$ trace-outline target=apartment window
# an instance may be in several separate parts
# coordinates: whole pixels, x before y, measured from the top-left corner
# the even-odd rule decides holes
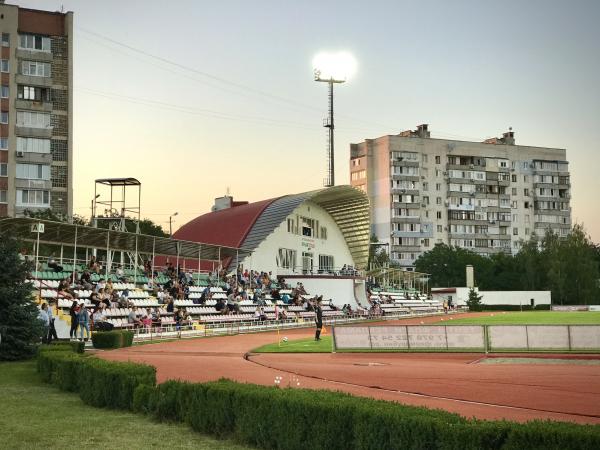
[[[41,207],[50,205],[50,192],[46,190],[22,190],[18,189],[17,192],[17,206],[36,206]]]
[[[35,50],[41,51],[50,52],[51,48],[51,42],[50,38],[44,36],[29,34],[21,34],[19,37],[19,47],[24,49]]]
[[[2,43],[2,47],[9,47],[10,45],[10,35],[7,33],[2,33],[1,38]]]
[[[36,128],[50,128],[50,113],[45,113],[30,111],[17,111],[17,126]]]
[[[1,98],[8,98],[10,90],[9,91],[9,86],[5,85],[2,85],[1,88]]]
[[[7,191],[5,190],[0,190],[0,203],[7,203]]]
[[[436,177],[440,177],[441,175],[441,171],[438,169],[435,170],[435,175]]]
[[[525,201],[524,204],[524,208],[527,209],[530,207],[530,203],[529,201]]]
[[[50,139],[33,138],[23,137],[17,137],[17,151],[22,152],[37,153],[50,154]]]
[[[0,176],[5,177],[7,176],[7,163],[0,163]]]
[[[426,210],[425,213],[425,217],[428,218],[429,218],[429,211]]]
[[[441,185],[440,183],[436,183],[436,191],[440,191],[441,189]]]
[[[511,181],[513,182],[517,182],[517,175],[513,174],[512,176],[511,174]]]
[[[8,124],[9,117],[9,113],[6,111],[2,111],[0,114],[0,123],[3,124]]]
[[[524,188],[524,196],[529,196],[529,190],[528,188]]]
[[[50,180],[50,165],[34,164],[16,164],[16,178],[24,179],[37,180]]]
[[[525,220],[525,224],[529,224],[530,222],[530,217],[527,213],[524,217]]]
[[[308,237],[313,237],[314,224],[314,220],[309,218],[301,217],[301,223],[302,235]]]
[[[428,182],[423,182],[422,185],[422,190],[424,191],[428,191]]]
[[[51,67],[49,63],[38,62],[34,61],[22,61],[22,73],[23,75],[43,77],[51,77]]]
[[[429,196],[423,196],[422,199],[422,203],[426,205],[430,204],[429,203]]]
[[[425,238],[424,240],[423,238],[423,246],[425,247],[429,247],[430,245],[430,240],[429,238]]]
[[[428,155],[426,154],[422,154],[422,161],[423,163],[427,163],[428,161]]]
[[[512,188],[512,192],[511,190],[513,196],[516,196],[517,194],[517,188]]]
[[[508,161],[504,160],[500,160],[502,161],[499,161],[499,167],[502,168],[508,168]]]
[[[513,222],[517,222],[518,219],[518,215],[517,214],[513,214],[512,216],[512,220]]]
[[[525,228],[525,235],[529,235],[530,234],[530,230],[529,228]]]
[[[5,59],[1,59],[0,62],[0,71],[6,73],[10,72],[9,67],[9,60]]]
[[[513,235],[516,236],[518,235],[518,228],[513,228]]]
[[[442,218],[442,214],[441,211],[439,211],[436,213],[437,219],[441,219]]]
[[[443,228],[442,225],[437,225],[437,232],[441,232],[439,233],[443,232]]]
[[[49,89],[37,87],[20,85],[19,84],[17,92],[17,98],[19,99],[35,101],[50,101],[50,93]]]
[[[442,204],[442,200],[441,197],[437,197],[436,199],[436,203],[437,205],[441,205]]]
[[[441,157],[439,156],[435,156],[435,162],[436,164],[440,164],[441,162]]]

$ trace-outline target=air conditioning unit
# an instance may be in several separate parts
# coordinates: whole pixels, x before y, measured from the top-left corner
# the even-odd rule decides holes
[[[421,179],[425,180],[423,179],[427,178],[425,176],[421,176]]]
[[[444,200],[446,201],[444,202],[447,207],[449,205],[449,201],[448,200]]]
[[[24,157],[24,152],[22,151],[16,151],[16,156],[19,157]]]
[[[512,173],[513,172],[515,171],[515,170],[514,166],[513,168],[510,169]]]
[[[443,172],[442,173],[443,176],[447,176],[448,174],[449,173],[445,171]]]
[[[421,206],[422,207],[424,208],[427,207],[427,204],[422,203]]]
[[[474,169],[474,164],[470,164],[469,168],[470,166],[470,169]]]

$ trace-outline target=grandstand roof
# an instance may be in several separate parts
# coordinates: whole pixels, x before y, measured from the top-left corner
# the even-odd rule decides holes
[[[250,251],[256,249],[261,242],[276,229],[283,220],[305,201],[312,201],[330,214],[342,233],[357,267],[364,268],[368,260],[370,219],[368,198],[363,192],[350,186],[335,186],[318,190],[261,201],[205,214],[194,219],[183,226],[174,234],[175,237],[193,241],[201,241],[217,245],[238,246]]]
[[[111,250],[143,253],[176,257],[192,259],[199,259],[213,261],[249,254],[247,250],[224,245],[216,245],[197,241],[193,242],[184,240],[159,237],[105,229],[59,222],[29,218],[2,218],[0,222],[0,232],[8,232],[23,240],[30,241],[36,241],[37,233],[32,231],[32,225],[39,223],[44,224],[44,232],[40,234],[40,243],[73,246],[84,248],[106,249],[107,247]]]

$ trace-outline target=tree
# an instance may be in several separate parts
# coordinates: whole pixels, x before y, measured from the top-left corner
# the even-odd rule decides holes
[[[34,267],[31,263],[21,259],[18,252],[21,244],[11,236],[0,234],[0,330],[1,337],[0,346],[0,360],[17,360],[33,356],[36,350],[36,345],[39,341],[43,332],[43,325],[38,316],[38,310],[32,296],[32,288],[30,284],[25,282],[27,274]]]
[[[369,253],[368,265],[366,266],[369,268],[381,268],[387,266],[390,262],[389,254],[386,251],[382,244],[379,243],[379,240],[375,234],[372,234],[370,238]]]
[[[139,221],[139,225],[140,233],[142,234],[159,237],[169,237],[169,234],[165,232],[161,226],[146,218]],[[97,218],[97,224],[98,228],[107,229],[110,222],[121,220],[117,219],[110,220],[106,218]],[[136,221],[128,217],[125,220],[125,225],[126,229],[130,232],[136,232]]]
[[[478,294],[473,287],[469,291],[468,299],[467,301],[467,305],[469,309],[469,311],[481,311],[482,309],[482,304],[481,302],[482,296],[478,295]]]
[[[68,222],[76,225],[80,225],[89,226],[89,221],[83,217],[78,215],[68,216],[50,209],[45,209],[33,211],[33,210],[26,209],[23,214],[27,217],[58,222]]]

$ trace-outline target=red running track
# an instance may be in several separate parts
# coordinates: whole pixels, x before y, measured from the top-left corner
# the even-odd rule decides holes
[[[191,381],[209,381],[224,377],[243,382],[273,385],[276,376],[283,376],[282,386],[286,386],[338,390],[362,396],[395,401],[405,404],[444,409],[469,417],[523,421],[545,419],[600,424],[600,365],[550,364],[476,364],[483,354],[351,353],[323,354],[248,354],[252,349],[264,344],[277,342],[277,333],[258,334],[204,338],[139,346],[100,353],[102,359],[143,362],[156,366],[159,383],[169,379],[179,379]],[[311,329],[284,331],[291,339],[312,336]],[[401,323],[440,322],[441,316],[406,320]]]

